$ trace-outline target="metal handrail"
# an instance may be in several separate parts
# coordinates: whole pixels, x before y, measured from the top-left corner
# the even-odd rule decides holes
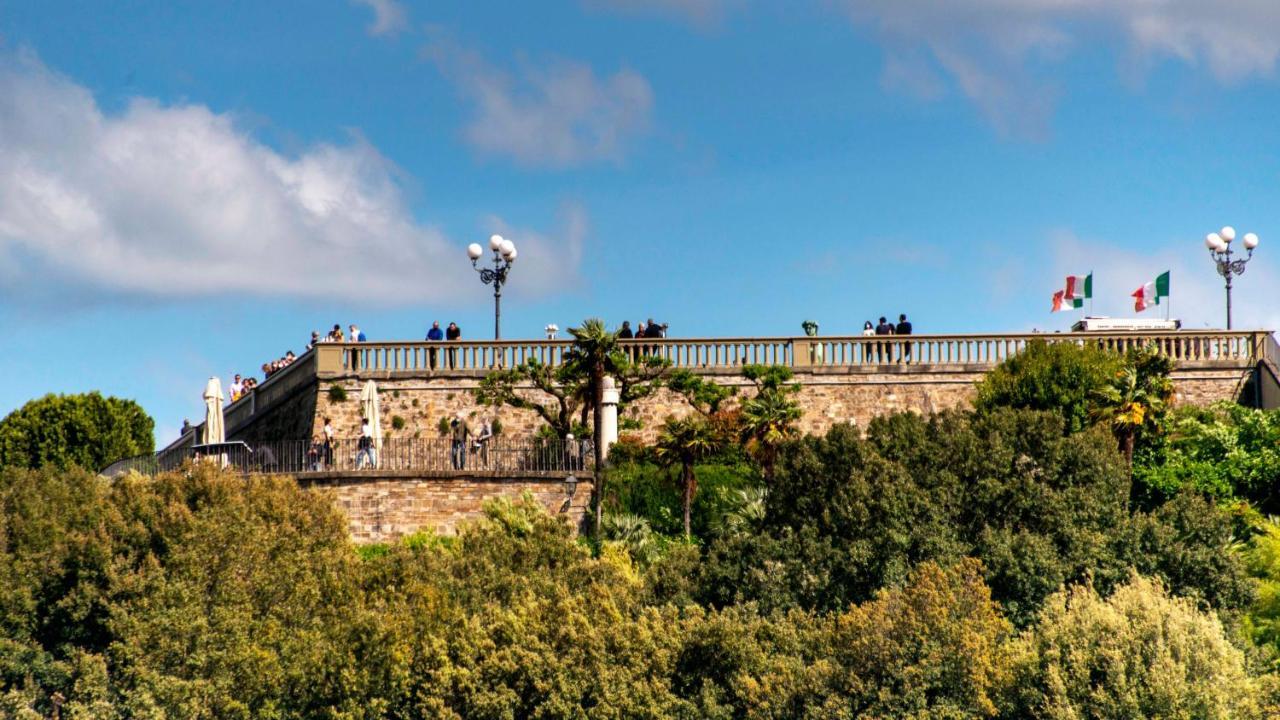
[[[536,473],[589,472],[595,467],[591,441],[541,438],[508,439],[498,436],[481,443],[471,439],[458,446],[449,438],[387,438],[371,445],[358,438],[341,438],[328,443],[299,440],[229,443],[213,452],[187,447],[117,461],[99,473],[108,477],[134,472],[149,475],[178,469],[188,462],[211,461],[240,472],[298,474],[359,471],[380,472],[414,472],[507,476],[513,474]]]

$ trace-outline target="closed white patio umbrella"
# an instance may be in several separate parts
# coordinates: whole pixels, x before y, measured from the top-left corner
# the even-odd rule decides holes
[[[206,386],[203,397],[206,405],[206,415],[202,439],[203,444],[220,443],[225,442],[225,432],[223,412],[224,397],[219,378],[211,377]]]
[[[377,386],[373,380],[368,380],[361,391],[361,404],[363,417],[368,420],[374,443],[375,455],[375,465],[380,464],[382,445],[382,436],[380,420],[380,404],[378,396]]]

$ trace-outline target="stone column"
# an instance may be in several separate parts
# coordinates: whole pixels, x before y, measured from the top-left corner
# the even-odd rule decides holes
[[[610,447],[618,440],[618,406],[620,399],[620,393],[616,386],[615,380],[611,377],[605,376],[602,382],[601,394],[602,400],[602,444],[603,456],[607,457]]]

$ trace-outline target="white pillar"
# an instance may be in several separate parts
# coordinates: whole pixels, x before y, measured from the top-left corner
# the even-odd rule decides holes
[[[601,394],[602,402],[602,446],[603,456],[607,457],[610,448],[618,439],[618,406],[620,399],[620,393],[613,378],[605,375],[602,382]]]

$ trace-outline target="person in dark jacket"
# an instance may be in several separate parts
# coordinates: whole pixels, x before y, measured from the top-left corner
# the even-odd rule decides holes
[[[912,325],[908,320],[906,314],[900,314],[899,321],[894,330],[895,335],[904,335],[908,336],[912,334]],[[911,347],[910,343],[903,343],[902,346],[903,361],[909,363],[911,360]]]
[[[446,341],[458,341],[461,337],[461,331],[458,325],[454,322],[450,322],[445,332]],[[448,349],[448,362],[451,369],[456,366],[456,359],[457,351],[454,349]]]
[[[876,335],[880,336],[889,335],[893,335],[895,329],[893,324],[887,322],[885,317],[881,316],[876,327]],[[889,355],[890,349],[890,344],[886,342],[878,343],[877,352],[878,362],[883,363]]]
[[[444,340],[444,334],[440,326],[438,321],[434,321],[431,328],[427,333],[426,340],[432,342],[438,342]],[[429,360],[432,371],[437,367],[437,350],[433,348],[429,350]]]
[[[628,321],[623,321],[620,329],[618,333],[618,339],[632,339],[634,336],[633,332]]]

